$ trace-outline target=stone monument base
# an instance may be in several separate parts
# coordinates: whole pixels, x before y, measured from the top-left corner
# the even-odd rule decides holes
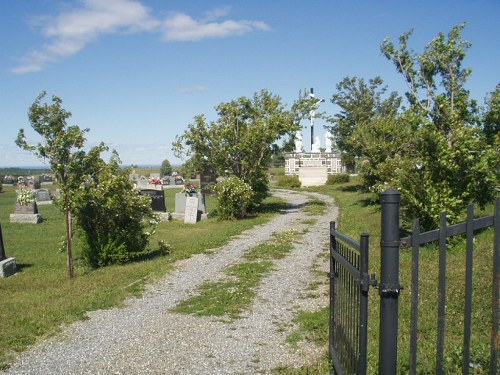
[[[0,278],[3,278],[11,276],[15,274],[16,270],[16,259],[11,257],[0,261]]]
[[[10,214],[10,222],[23,223],[38,224],[38,223],[42,222],[42,216],[39,214],[17,214],[13,213],[15,214]]]
[[[318,186],[325,185],[328,177],[327,168],[325,167],[310,167],[308,168],[299,168],[299,172],[298,175],[303,187],[312,186]]]
[[[170,214],[171,218],[177,220],[184,220],[185,218],[185,212],[180,213],[178,212],[174,212]],[[208,218],[209,214],[208,213],[204,213],[200,215],[198,215],[198,219],[200,220],[204,220]]]

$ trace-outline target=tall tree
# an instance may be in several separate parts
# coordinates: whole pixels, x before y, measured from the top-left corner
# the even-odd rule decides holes
[[[497,143],[497,148],[500,143],[500,84],[498,84],[493,92],[490,93],[486,101],[487,106],[487,110],[484,116],[483,125],[484,123],[483,129],[488,141],[490,144]]]
[[[446,211],[451,222],[459,220],[466,205],[474,201],[482,207],[493,199],[498,181],[498,157],[496,151],[486,143],[477,124],[479,120],[477,103],[470,98],[464,85],[472,70],[461,67],[470,43],[462,40],[461,32],[466,25],[462,24],[454,27],[447,35],[441,33],[426,46],[421,54],[408,51],[408,42],[412,32],[401,34],[398,48],[388,38],[382,42],[381,49],[385,56],[393,62],[408,84],[407,96],[410,106],[406,116],[415,128],[415,135],[408,147],[414,147],[413,162],[408,162],[405,171],[396,168],[391,180],[386,182],[402,191],[406,206],[405,211],[408,218],[421,216],[423,227],[430,227],[438,224],[440,212]]]
[[[94,165],[100,161],[100,153],[108,149],[104,144],[91,148],[88,153],[84,151],[85,135],[90,129],[81,129],[75,125],[67,126],[67,119],[71,117],[71,113],[62,108],[62,100],[56,96],[52,96],[52,104],[42,102],[47,93],[42,92],[30,107],[28,114],[31,127],[42,137],[42,141],[35,145],[31,145],[27,143],[24,129],[20,129],[15,143],[21,148],[30,151],[43,161],[48,161],[51,169],[58,181],[61,192],[59,203],[65,214],[66,228],[67,267],[69,277],[74,277],[73,250],[73,231],[72,212],[75,195],[81,185],[85,183],[90,165]]]
[[[229,173],[239,178],[250,185],[256,195],[257,203],[263,199],[267,192],[267,169],[272,156],[273,146],[281,137],[298,129],[293,114],[284,107],[279,96],[273,95],[266,90],[262,90],[251,98],[241,97],[226,103],[222,103],[215,107],[219,118],[215,121],[208,122],[203,114],[196,116],[184,134],[177,136],[172,149],[178,157],[189,158],[189,163],[194,170],[204,170],[211,169],[222,175]]]
[[[341,82],[336,85],[337,92],[332,95],[331,102],[340,107],[340,112],[329,119],[332,124],[332,133],[334,136],[338,147],[342,153],[343,162],[351,168],[355,165],[355,158],[365,156],[363,145],[357,141],[360,139],[352,136],[360,124],[366,124],[375,119],[385,117],[395,117],[401,103],[401,98],[394,92],[390,93],[388,97],[383,98],[387,91],[387,87],[383,85],[383,81],[380,77],[376,77],[366,82],[364,79],[356,77],[345,77]]]

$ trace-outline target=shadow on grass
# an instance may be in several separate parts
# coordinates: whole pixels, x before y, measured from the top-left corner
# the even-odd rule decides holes
[[[32,267],[33,266],[32,264],[20,263],[16,263],[16,272],[23,272],[24,269],[27,269]]]
[[[358,184],[356,185],[352,185],[340,187],[337,189],[344,192],[362,192],[362,185]]]
[[[270,202],[268,203],[264,203],[259,207],[257,212],[260,213],[279,213],[286,209],[290,208],[292,206],[286,202]]]

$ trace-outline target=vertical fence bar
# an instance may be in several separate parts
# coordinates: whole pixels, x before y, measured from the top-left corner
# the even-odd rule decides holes
[[[497,198],[495,206],[494,221],[494,230],[493,275],[492,310],[493,308],[492,317],[491,346],[490,374],[496,375],[498,371],[498,365],[497,367],[499,346],[500,340],[499,336],[500,310],[500,198]]]
[[[414,219],[412,227],[412,264],[411,309],[411,321],[410,344],[410,354],[409,375],[417,375],[417,362],[418,340],[418,317],[419,295],[419,266],[420,240],[419,242],[420,234],[420,226],[419,219]]]
[[[360,238],[360,265],[361,281],[360,285],[361,291],[360,295],[359,338],[359,356],[357,370],[358,368],[357,375],[366,375],[367,367],[367,336],[368,314],[368,294],[370,283],[368,270],[369,256],[369,238],[368,234],[362,234]]]
[[[6,254],[3,240],[3,236],[2,232],[1,223],[0,224],[0,261],[1,261],[7,258]]]
[[[465,298],[464,321],[464,331],[463,358],[462,375],[469,375],[470,352],[471,338],[471,325],[473,282],[473,252],[474,230],[473,226],[474,214],[474,209],[473,205],[469,205],[467,209],[466,234],[466,263]]]
[[[436,368],[436,375],[444,375],[444,349],[445,327],[446,288],[446,260],[447,256],[446,233],[446,214],[442,213],[440,217],[439,246],[439,261],[438,304],[438,312],[437,343]]]
[[[390,375],[395,375],[397,371],[398,309],[400,287],[399,280],[399,256],[400,242],[399,225],[400,193],[392,188],[381,193],[381,222],[381,280],[379,285],[380,303],[380,324],[379,359],[379,374]]]
[[[332,234],[335,229],[335,222],[331,220],[330,225],[330,276],[329,274],[330,282],[330,293],[329,324],[329,347],[330,359],[332,358],[333,350],[334,335],[335,303],[335,289],[334,285],[335,281],[335,260],[332,253],[335,249],[335,238]]]

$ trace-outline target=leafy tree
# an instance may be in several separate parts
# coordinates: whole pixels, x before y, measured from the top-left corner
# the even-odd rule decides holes
[[[199,115],[194,118],[194,123],[190,124],[187,131],[182,136],[177,136],[173,146],[173,150],[177,157],[190,158],[186,164],[194,171],[213,170],[219,175],[233,175],[250,185],[254,193],[254,204],[259,204],[268,192],[267,170],[272,156],[273,144],[286,134],[291,135],[297,128],[293,114],[281,104],[281,98],[270,93],[263,89],[260,93],[255,93],[253,98],[240,97],[227,103],[223,103],[215,107],[219,119],[208,123],[204,115]]]
[[[67,267],[69,277],[74,277],[73,250],[73,233],[72,212],[74,208],[75,195],[80,187],[85,181],[89,167],[93,166],[100,161],[100,153],[107,149],[102,143],[98,146],[92,148],[87,154],[84,150],[85,136],[89,129],[80,129],[77,125],[67,126],[67,120],[72,114],[61,107],[61,99],[53,95],[51,104],[41,102],[47,93],[42,92],[30,107],[28,114],[31,127],[44,139],[36,145],[29,145],[26,140],[24,129],[20,129],[15,143],[23,149],[30,151],[43,161],[48,161],[53,172],[58,180],[61,191],[61,197],[58,203],[65,213],[66,229]]]
[[[172,167],[169,161],[170,160],[165,159],[162,163],[160,169],[160,175],[163,176],[170,176],[172,173]]]
[[[498,84],[493,92],[492,91],[487,99],[487,110],[484,116],[484,127],[483,129],[487,138],[487,139],[490,144],[497,143],[497,148],[500,143],[500,84]]]
[[[93,267],[99,267],[117,263],[123,263],[148,253],[147,249],[149,236],[154,232],[157,222],[151,207],[151,201],[149,197],[140,195],[138,190],[134,190],[133,183],[129,179],[130,169],[121,169],[116,152],[108,164],[103,161],[93,164],[92,170],[88,170],[86,181],[79,188],[74,211],[77,218],[78,227],[82,229],[84,240],[83,257],[87,264]]]
[[[461,38],[463,24],[454,27],[447,36],[441,33],[425,47],[420,55],[408,50],[408,42],[412,31],[400,35],[398,48],[387,38],[380,47],[385,56],[393,62],[408,84],[407,96],[410,106],[406,115],[411,127],[415,127],[415,135],[406,142],[408,149],[415,150],[402,160],[391,159],[394,166],[403,164],[405,168],[393,168],[394,173],[391,179],[385,182],[402,191],[405,205],[407,218],[421,217],[423,227],[428,228],[438,223],[440,212],[446,211],[451,222],[459,220],[466,205],[475,201],[481,208],[495,197],[495,188],[498,183],[498,156],[494,148],[488,145],[477,125],[479,120],[477,103],[469,98],[469,94],[464,85],[471,70],[462,68],[462,63],[470,44]]]
[[[360,130],[356,131],[357,127],[361,124],[365,124],[364,129],[374,119],[395,117],[401,104],[401,98],[394,92],[390,93],[388,97],[384,99],[387,89],[383,84],[383,80],[379,77],[375,77],[367,82],[364,79],[356,77],[345,77],[341,82],[336,85],[337,92],[331,97],[331,102],[340,107],[340,112],[329,119],[332,124],[332,131],[338,147],[342,153],[342,159],[348,168],[352,169],[355,163],[356,158],[365,156],[364,151],[364,144],[359,142],[360,137],[353,137],[353,133],[361,134]]]

